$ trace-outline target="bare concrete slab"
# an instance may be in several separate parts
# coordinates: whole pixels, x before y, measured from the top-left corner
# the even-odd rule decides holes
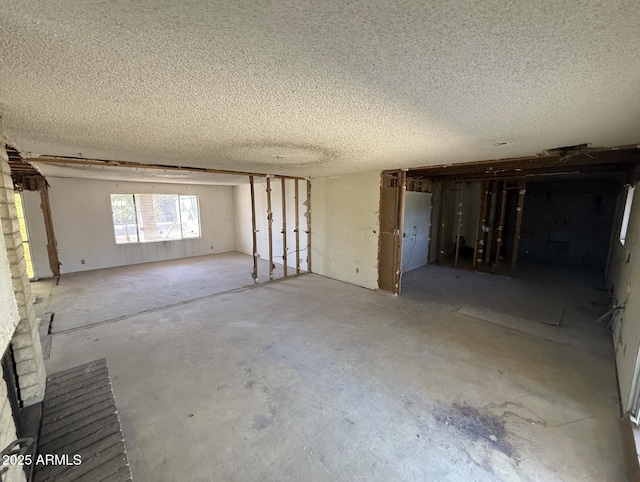
[[[608,356],[612,349],[611,338],[604,326],[593,324],[610,307],[602,276],[591,271],[569,267],[520,263],[516,276],[512,278],[464,269],[455,269],[451,266],[432,264],[404,274],[402,281],[402,297],[427,305],[434,303],[450,307],[451,311],[472,318],[500,325],[518,331],[538,336],[574,347]]]
[[[582,338],[579,346],[460,315],[451,303],[410,297],[398,298],[313,275],[304,276],[212,297],[87,328],[55,335],[47,367],[50,373],[104,356],[108,361],[134,479],[146,481],[183,480],[275,481],[279,480],[340,481],[366,480],[531,481],[538,480],[625,481],[626,476],[619,424],[619,411],[613,352],[606,330]],[[115,286],[110,303],[115,307],[124,295]],[[112,291],[103,285],[106,298]]]
[[[52,334],[157,309],[240,288],[255,285],[251,273],[253,269],[253,257],[244,254],[232,252],[226,253],[82,272],[63,274],[57,286],[52,280],[33,282],[33,290],[42,301],[35,306],[39,314],[47,311],[55,313]],[[268,282],[268,261],[259,259],[258,282]],[[281,264],[275,264],[274,280],[284,277]]]

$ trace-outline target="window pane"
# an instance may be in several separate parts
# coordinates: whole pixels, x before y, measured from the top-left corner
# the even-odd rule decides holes
[[[136,212],[134,200],[134,195],[130,194],[112,194],[111,199],[112,213],[115,236],[116,243],[121,244],[138,242],[138,236],[136,220]]]
[[[192,238],[200,236],[199,213],[197,196],[193,195],[184,195],[180,197],[180,203],[182,227],[182,238]]]
[[[621,242],[624,246],[625,242],[628,228],[633,200],[634,195],[635,187],[628,187],[622,224],[619,238]]]
[[[140,240],[144,242],[177,239],[181,238],[180,224],[178,213],[178,195],[136,194],[136,203],[138,211],[138,219],[140,235]]]

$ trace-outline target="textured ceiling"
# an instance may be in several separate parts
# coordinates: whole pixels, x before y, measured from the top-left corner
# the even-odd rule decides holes
[[[614,146],[640,142],[640,10],[636,1],[518,0],[274,1],[172,1],[0,0],[0,109],[6,135],[23,153],[59,155],[297,175],[321,176],[366,169],[394,168],[529,155],[554,147],[587,143],[593,146]]]

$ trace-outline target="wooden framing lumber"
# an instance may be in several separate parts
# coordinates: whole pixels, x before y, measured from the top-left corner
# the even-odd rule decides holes
[[[516,217],[516,222],[514,231],[514,235],[511,264],[511,275],[515,272],[518,254],[523,212],[526,190],[526,179],[521,179],[518,183],[519,193]]]
[[[440,205],[439,222],[440,226],[438,244],[438,252],[437,261],[443,261],[445,253],[443,249],[446,221],[445,222],[446,207],[448,196],[449,189],[448,188],[448,183],[444,182],[441,183],[440,198]]]
[[[271,177],[273,178],[298,179],[304,180],[304,178],[294,176],[276,175],[249,172],[206,168],[202,168],[182,166],[159,164],[152,164],[124,161],[98,160],[59,156],[42,156],[44,157],[30,158],[26,159],[28,162],[35,163],[78,165],[108,167],[117,167],[141,169],[147,169],[166,170],[188,172],[195,172],[217,174],[226,174],[238,176]]]
[[[496,237],[496,249],[495,268],[494,272],[498,272],[500,265],[500,257],[501,249],[503,245],[504,227],[506,212],[507,190],[506,185],[506,181],[500,181],[498,186],[498,190],[500,190],[500,184],[501,186],[501,192],[499,221],[498,223]]]
[[[398,207],[397,226],[395,240],[395,255],[394,286],[394,294],[399,296],[401,289],[402,263],[402,245],[404,224],[404,220],[406,185],[406,171],[400,170],[398,173],[399,184],[398,189]]]
[[[258,259],[257,240],[256,217],[256,210],[254,176],[249,176],[250,182],[251,203],[252,217],[252,242],[253,250],[252,248],[253,258],[253,271],[252,276],[256,285],[258,282]]]
[[[294,228],[295,236],[295,241],[296,263],[296,274],[300,274],[300,247],[299,224],[299,186],[298,179],[294,179],[294,189],[295,211],[295,230]]]
[[[311,181],[307,180],[307,235],[307,272],[311,273],[312,269],[311,260],[312,262],[311,253],[311,232],[312,227],[311,220]]]
[[[283,271],[284,277],[288,277],[288,268],[287,264],[288,260],[287,243],[286,211],[286,192],[285,179],[281,177],[281,188],[282,210],[282,229],[283,251]]]
[[[272,234],[273,226],[273,219],[271,199],[271,178],[267,176],[266,181],[267,207],[268,237],[269,266],[269,279],[274,280],[273,250],[273,232]]]
[[[60,264],[58,255],[57,244],[54,231],[53,222],[48,191],[48,186],[44,178],[41,177],[37,179],[37,185],[41,198],[41,206],[43,214],[47,239],[47,249],[50,268],[54,277],[58,279],[60,278]]]
[[[481,264],[485,246],[485,237],[486,215],[486,211],[488,192],[488,181],[484,180],[481,184],[481,192],[480,207],[478,215],[478,220],[476,244],[473,261],[473,269],[477,269],[480,262]]]
[[[454,267],[457,268],[458,264],[460,244],[460,236],[462,224],[462,216],[464,188],[464,181],[461,182],[460,197],[460,201],[458,207],[458,222],[456,238],[456,245],[454,261]]]

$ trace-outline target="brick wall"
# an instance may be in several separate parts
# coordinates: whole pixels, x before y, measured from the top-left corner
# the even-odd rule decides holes
[[[37,321],[33,305],[33,298],[27,273],[22,242],[14,199],[14,192],[7,155],[4,146],[4,140],[0,135],[0,171],[2,175],[0,179],[0,217],[6,250],[10,265],[13,289],[18,308],[19,321],[11,342],[14,352],[18,382],[23,403],[28,406],[41,401],[44,395],[46,377]]]
[[[4,379],[0,376],[0,449],[3,449],[17,439],[14,422],[12,416],[12,411],[7,394],[7,387]],[[7,471],[0,478],[4,482],[20,482],[25,481],[25,474],[20,466],[9,466]]]

